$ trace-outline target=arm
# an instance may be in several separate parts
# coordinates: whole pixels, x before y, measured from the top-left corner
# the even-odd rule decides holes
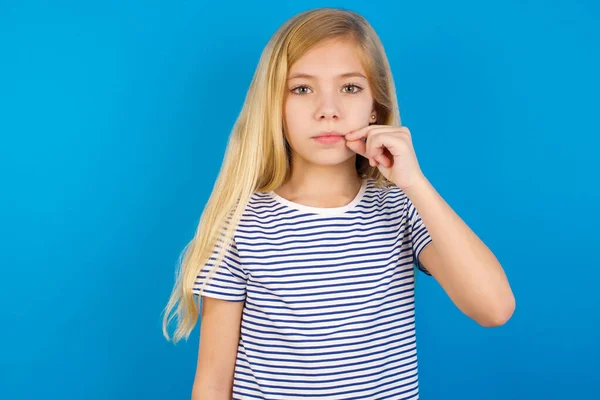
[[[515,300],[503,269],[492,252],[486,246],[448,205],[424,176],[419,181],[404,190],[418,212],[433,241],[422,252],[419,260],[439,283],[454,303],[461,311],[481,325],[487,327],[499,326],[508,321],[515,309]]]
[[[230,400],[232,396],[234,371],[240,334],[241,319],[244,302],[235,302],[203,297],[200,334],[200,339],[197,368],[192,391],[192,400]]]

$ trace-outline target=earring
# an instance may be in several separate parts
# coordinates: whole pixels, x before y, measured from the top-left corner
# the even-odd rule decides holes
[[[371,115],[371,119],[374,120],[376,119],[376,116],[375,115]]]

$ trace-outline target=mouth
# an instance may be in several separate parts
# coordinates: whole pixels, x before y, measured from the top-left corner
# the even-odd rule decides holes
[[[331,144],[339,142],[343,140],[344,139],[344,135],[338,132],[323,132],[318,135],[313,137],[313,139],[319,143],[324,144]]]
[[[339,132],[333,131],[329,131],[325,132],[322,132],[315,136],[313,137],[315,138],[327,136],[338,136],[342,137],[345,136],[345,135]]]

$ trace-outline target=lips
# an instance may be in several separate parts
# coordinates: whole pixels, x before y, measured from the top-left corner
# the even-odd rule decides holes
[[[341,137],[346,136],[343,134],[338,132],[332,131],[328,132],[323,132],[315,136],[315,138],[324,137]]]
[[[324,132],[312,138],[316,141],[321,144],[334,144],[339,142],[343,140],[344,136],[343,134],[336,132]]]

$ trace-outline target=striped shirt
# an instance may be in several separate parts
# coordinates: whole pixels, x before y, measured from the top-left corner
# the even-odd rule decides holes
[[[373,179],[364,179],[359,193],[348,205],[336,208],[315,208],[291,202],[273,192],[253,194],[245,209],[225,258],[205,290],[204,296],[232,301],[245,302],[234,376],[233,399],[418,399],[418,374],[414,311],[414,292],[415,264],[423,273],[430,274],[417,258],[431,239],[413,204],[401,189],[394,187],[377,188]],[[209,263],[196,280],[193,292],[197,295],[206,274]]]

